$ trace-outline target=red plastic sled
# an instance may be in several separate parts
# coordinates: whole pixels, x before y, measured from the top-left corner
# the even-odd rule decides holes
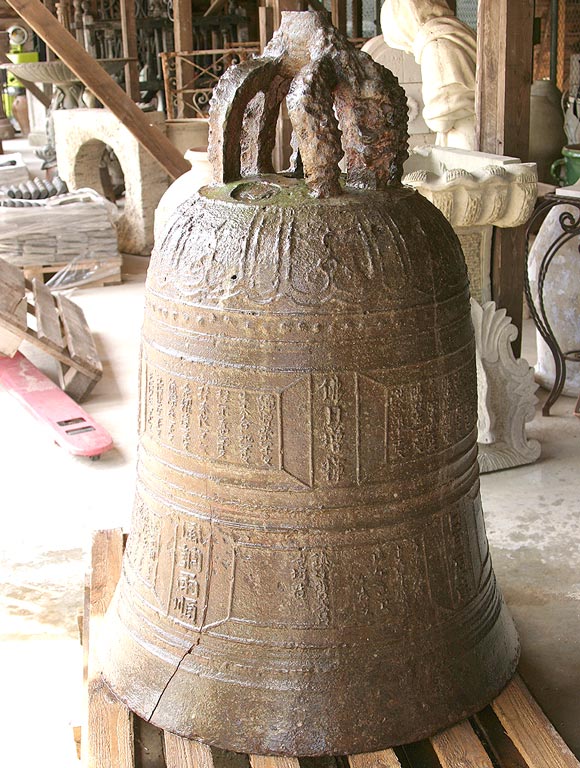
[[[96,457],[112,448],[113,442],[109,433],[99,425],[75,402],[18,351],[12,358],[0,356],[0,381],[5,388],[18,399],[43,426],[49,428],[52,439],[60,446],[74,455]]]

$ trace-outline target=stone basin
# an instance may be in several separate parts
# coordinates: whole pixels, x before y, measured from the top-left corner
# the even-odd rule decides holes
[[[533,211],[537,195],[537,171],[534,163],[523,163],[516,158],[454,148],[425,146],[414,148],[404,166],[403,184],[413,187],[439,208],[452,225],[462,245],[470,277],[472,297],[482,304],[491,299],[491,245],[492,227],[516,227],[526,222]]]
[[[1,68],[9,70],[15,76],[31,82],[58,85],[64,85],[81,81],[65,63],[59,60],[47,62],[2,63]],[[126,62],[126,59],[102,59],[96,60],[110,75],[114,75],[121,71]]]

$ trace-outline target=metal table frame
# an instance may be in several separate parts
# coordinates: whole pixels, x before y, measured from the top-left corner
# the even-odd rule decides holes
[[[543,416],[549,416],[551,407],[561,395],[566,379],[566,361],[580,362],[580,350],[562,350],[555,336],[547,317],[544,299],[544,287],[548,271],[556,255],[564,244],[580,234],[580,198],[549,194],[535,210],[526,227],[526,268],[524,272],[524,287],[526,299],[534,324],[551,352],[555,363],[555,381],[542,410]],[[529,237],[534,226],[554,208],[559,205],[567,205],[575,208],[576,212],[564,211],[560,214],[559,222],[563,231],[549,246],[542,258],[538,272],[538,295],[535,303],[531,290],[528,271],[529,261]],[[574,412],[580,416],[580,397]]]

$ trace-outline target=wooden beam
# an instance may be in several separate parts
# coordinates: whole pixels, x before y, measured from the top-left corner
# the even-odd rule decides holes
[[[347,20],[347,7],[346,0],[331,0],[331,14],[332,22],[334,25],[341,33],[346,34]]]
[[[362,0],[351,0],[352,22],[352,38],[362,38],[363,34],[363,13]]]
[[[274,33],[274,10],[269,4],[264,6],[259,6],[258,10],[259,16],[259,24],[260,46],[262,52],[269,41],[270,41]]]
[[[476,104],[478,145],[481,151],[518,157],[524,161],[528,159],[529,140],[530,91],[532,78],[534,0],[479,0],[478,15],[478,47]],[[525,261],[525,235],[522,227],[517,229],[495,229],[492,258],[492,296],[498,307],[504,307],[519,331],[518,339],[514,343],[514,352],[519,355],[521,348],[522,302]]]
[[[205,11],[204,16],[205,17],[218,13],[226,4],[227,0],[212,0],[212,1],[208,9]]]
[[[150,124],[147,117],[107,73],[77,42],[71,34],[67,32],[42,4],[39,0],[7,0],[20,16],[96,96],[125,126],[174,180],[190,169],[190,165],[172,143],[154,126]]]
[[[173,24],[174,32],[174,49],[176,53],[183,52],[189,52],[194,49],[192,7],[192,0],[174,0],[173,5],[174,20]],[[192,105],[185,103],[183,96],[181,92],[187,82],[187,76],[184,69],[183,60],[177,57],[175,61],[176,73],[177,105],[177,117],[182,118],[192,117],[194,113]],[[193,68],[189,71],[193,74]]]
[[[135,0],[120,0],[121,31],[122,35],[123,57],[128,60],[124,67],[125,81],[125,89],[127,94],[134,102],[140,102],[140,92],[138,59],[137,36],[135,13]]]

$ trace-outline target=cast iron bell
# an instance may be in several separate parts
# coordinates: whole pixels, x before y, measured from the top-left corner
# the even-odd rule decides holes
[[[105,679],[119,697],[142,717],[167,730],[231,750],[262,754],[310,755],[367,752],[419,739],[474,713],[492,700],[513,674],[518,658],[518,637],[494,580],[482,515],[476,454],[476,373],[466,268],[458,240],[442,214],[422,196],[399,183],[406,154],[406,98],[393,75],[349,44],[320,13],[283,13],[281,28],[261,56],[232,68],[221,78],[212,103],[209,146],[216,179],[180,208],[153,256],[148,276],[142,351],[139,468],[133,524],[118,590],[108,614],[104,641]],[[275,175],[271,163],[277,114],[285,97],[296,140],[292,172]],[[346,154],[346,180],[340,178],[341,132]]]

